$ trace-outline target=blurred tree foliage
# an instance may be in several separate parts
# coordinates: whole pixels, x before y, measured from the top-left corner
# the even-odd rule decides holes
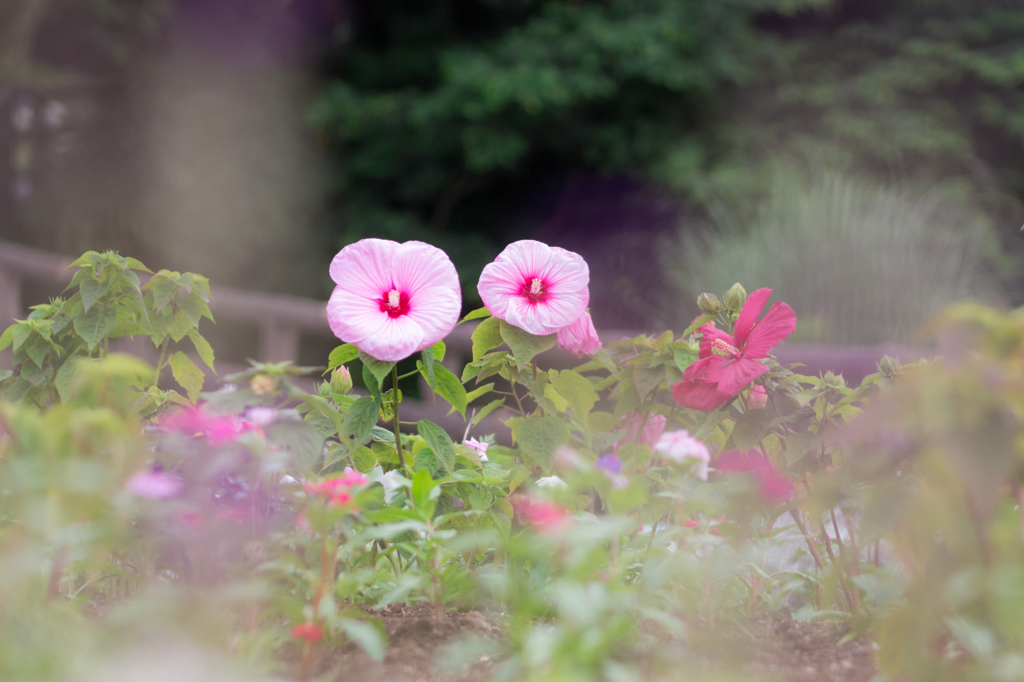
[[[672,186],[687,200],[706,206],[723,197],[753,205],[770,190],[770,167],[780,155],[796,155],[893,178],[966,178],[972,201],[988,202],[976,189],[997,187],[1024,196],[1024,175],[1019,163],[1024,146],[1024,5],[1017,0],[835,0],[580,0],[390,0],[353,3],[351,20],[336,32],[338,41],[326,59],[326,83],[311,116],[339,163],[334,185],[340,216],[333,216],[342,243],[370,234],[428,240],[451,250],[469,278],[514,229],[516,198],[545,178],[580,169],[627,175]],[[1000,236],[1013,249],[1019,237],[1010,229]],[[995,200],[991,208],[1005,217],[1014,210]]]

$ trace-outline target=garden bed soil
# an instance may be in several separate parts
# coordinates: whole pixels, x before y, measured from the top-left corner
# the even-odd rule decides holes
[[[636,651],[636,661],[647,680],[679,680],[680,664],[696,672],[730,671],[748,680],[796,682],[868,682],[877,673],[871,643],[862,637],[841,643],[844,631],[834,623],[804,623],[794,621],[789,612],[779,612],[733,629],[718,629],[714,632],[692,632],[689,648],[678,642],[663,640],[646,651]],[[395,605],[369,612],[383,622],[390,639],[384,663],[376,663],[354,644],[325,654],[316,665],[318,678],[350,682],[489,682],[502,661],[502,614],[478,611],[438,613],[431,604]]]

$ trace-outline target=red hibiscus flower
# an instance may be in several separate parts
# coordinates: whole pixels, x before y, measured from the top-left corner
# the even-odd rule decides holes
[[[672,387],[674,397],[679,406],[706,411],[714,410],[732,399],[748,384],[766,372],[768,367],[757,360],[767,357],[769,350],[793,332],[796,326],[796,315],[787,303],[776,302],[758,322],[757,318],[771,294],[772,289],[762,288],[749,295],[736,322],[733,336],[719,329],[710,323],[700,328],[702,338],[698,361],[688,367],[681,380]]]
[[[792,481],[776,471],[768,460],[760,453],[755,450],[750,450],[745,455],[735,450],[721,454],[716,463],[716,468],[721,471],[737,473],[753,473],[758,481],[758,495],[766,501],[775,504],[782,504],[791,498],[794,490]]]

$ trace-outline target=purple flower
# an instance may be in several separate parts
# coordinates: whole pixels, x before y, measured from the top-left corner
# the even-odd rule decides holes
[[[126,489],[133,494],[151,499],[166,499],[175,497],[181,493],[184,487],[183,481],[178,477],[159,471],[147,471],[138,473],[131,477],[126,484]]]
[[[617,474],[621,473],[622,465],[621,461],[613,454],[611,455],[605,455],[598,458],[595,463],[597,467],[603,469],[608,472],[613,474]]]

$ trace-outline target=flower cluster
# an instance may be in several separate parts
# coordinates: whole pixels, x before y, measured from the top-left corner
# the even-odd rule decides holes
[[[696,460],[696,474],[702,480],[707,480],[708,466],[710,459],[710,454],[706,445],[692,436],[685,429],[662,434],[654,447],[655,452],[664,456],[666,459],[681,463],[691,459]]]
[[[329,507],[342,507],[348,505],[352,502],[352,490],[367,484],[369,480],[366,476],[358,472],[349,469],[341,475],[315,482],[306,483],[304,489],[307,495],[327,498]],[[352,511],[358,511],[353,506]]]
[[[389,240],[365,239],[343,248],[332,261],[329,272],[337,285],[327,305],[327,319],[334,334],[375,358],[386,362],[398,361],[443,339],[457,323],[462,299],[455,267],[443,251],[421,242],[412,241],[400,244]],[[529,239],[510,244],[495,260],[484,268],[477,286],[482,300],[492,315],[535,335],[557,334],[558,345],[578,356],[595,352],[602,346],[589,313],[589,267],[578,254]]]
[[[219,415],[211,413],[202,405],[195,408],[187,408],[173,412],[160,421],[160,426],[171,431],[176,431],[187,436],[198,436],[215,445],[222,445],[232,442],[241,434],[251,431],[260,432],[260,426],[256,422],[247,420],[235,415]],[[263,419],[266,415],[259,415],[258,418]]]
[[[553,503],[545,501],[526,494],[513,497],[511,501],[515,516],[539,532],[544,533],[555,533],[561,530],[568,524],[571,517],[565,509]]]
[[[766,365],[757,360],[768,357],[768,351],[796,329],[796,316],[791,306],[777,301],[758,322],[757,318],[772,293],[772,289],[762,288],[752,293],[745,302],[736,321],[733,336],[716,328],[713,322],[699,328],[702,335],[698,361],[688,367],[681,380],[672,387],[673,396],[680,406],[705,411],[717,409],[734,398],[743,388],[769,370]]]

